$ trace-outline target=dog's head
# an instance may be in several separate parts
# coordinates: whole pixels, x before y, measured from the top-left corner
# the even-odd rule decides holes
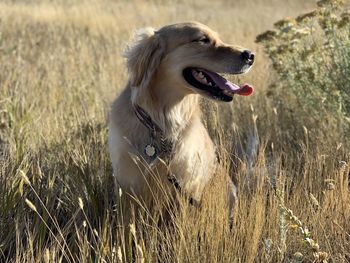
[[[254,54],[248,50],[241,47],[226,44],[218,37],[217,33],[213,31],[205,25],[195,22],[177,24],[166,26],[156,31],[149,28],[142,31],[138,35],[138,40],[127,50],[126,55],[128,60],[127,64],[131,77],[131,85],[136,87],[141,90],[147,89],[155,83],[159,85],[165,85],[172,89],[176,89],[184,94],[189,93],[197,93],[213,99],[224,101],[231,101],[234,94],[246,95],[250,95],[253,91],[252,87],[246,84],[240,87],[230,82],[217,73],[237,74],[241,74],[249,71],[254,61]]]

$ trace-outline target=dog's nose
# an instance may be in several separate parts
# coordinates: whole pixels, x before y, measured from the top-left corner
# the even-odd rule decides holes
[[[250,65],[252,65],[254,61],[254,57],[255,57],[254,53],[252,53],[252,52],[248,50],[244,50],[241,54],[241,58],[242,60]]]

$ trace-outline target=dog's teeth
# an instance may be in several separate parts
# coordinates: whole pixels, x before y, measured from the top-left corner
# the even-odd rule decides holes
[[[204,76],[202,79],[202,80],[204,84],[207,84],[207,80]]]
[[[202,72],[199,72],[198,76],[201,78],[204,78],[204,76]]]
[[[207,84],[210,86],[212,86],[212,83],[210,82]]]
[[[223,90],[223,93],[226,95],[230,96],[232,93],[231,92],[227,90]]]

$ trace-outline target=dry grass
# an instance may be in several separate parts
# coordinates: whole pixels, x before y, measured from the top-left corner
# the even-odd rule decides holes
[[[182,262],[292,262],[322,260],[328,256],[335,262],[346,262],[350,256],[350,225],[349,162],[348,139],[331,136],[317,145],[311,144],[314,135],[306,130],[295,145],[287,143],[284,130],[280,128],[283,121],[266,94],[273,89],[269,86],[272,70],[260,47],[254,44],[255,36],[268,28],[276,21],[286,16],[293,16],[312,9],[312,1],[279,1],[275,0],[235,1],[154,1],[146,3],[142,1],[55,1],[1,1],[0,7],[0,262],[109,262],[128,261],[133,256],[137,262]],[[236,99],[230,107],[209,105],[209,127],[217,142],[226,143],[222,151],[227,160],[231,159],[229,142],[235,138],[232,128],[239,126],[238,133],[243,139],[252,126],[252,116],[258,116],[257,124],[262,144],[256,167],[251,171],[243,165],[236,173],[240,197],[233,230],[229,229],[226,214],[222,179],[231,169],[223,167],[210,188],[201,209],[194,209],[181,199],[179,209],[173,217],[173,226],[158,225],[157,214],[150,214],[145,211],[138,213],[129,233],[123,213],[124,203],[117,201],[119,193],[113,189],[111,168],[106,145],[106,122],[109,105],[127,79],[121,52],[134,29],[145,26],[158,26],[183,20],[198,20],[218,31],[226,42],[238,43],[258,52],[256,67],[243,78],[256,86],[256,94],[248,99]],[[134,253],[125,249],[133,242]]]

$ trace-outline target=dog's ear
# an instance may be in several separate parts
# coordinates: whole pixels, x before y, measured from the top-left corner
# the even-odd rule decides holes
[[[146,28],[138,31],[136,35],[136,40],[132,45],[128,47],[124,54],[127,59],[127,66],[129,71],[131,84],[133,86],[140,87],[140,89],[147,88],[149,84],[152,77],[156,71],[162,59],[164,51],[164,48],[162,47],[160,38],[155,32],[153,28]]]

